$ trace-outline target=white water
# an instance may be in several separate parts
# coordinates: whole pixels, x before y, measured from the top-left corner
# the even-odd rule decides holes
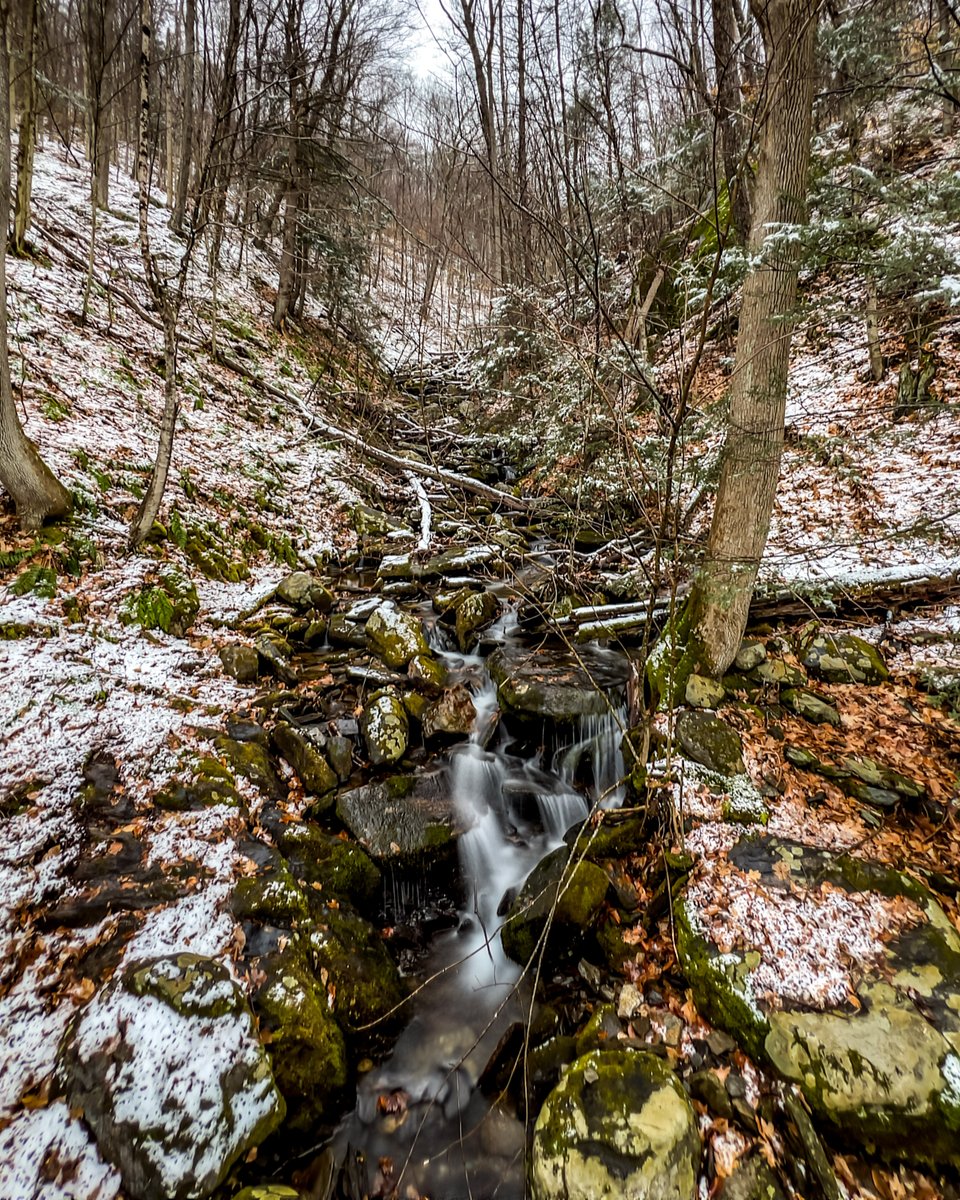
[[[477,1088],[478,1078],[509,1026],[530,1016],[530,996],[519,968],[503,952],[499,934],[506,897],[515,894],[538,861],[562,842],[565,831],[588,816],[589,803],[573,786],[585,776],[589,798],[611,808],[623,797],[616,786],[624,770],[619,748],[624,719],[621,713],[581,718],[570,743],[556,752],[551,773],[509,754],[510,741],[502,728],[495,748],[484,748],[497,719],[497,696],[482,658],[446,652],[436,631],[430,639],[455,679],[464,682],[472,691],[477,712],[473,736],[448,754],[450,795],[463,828],[459,848],[464,900],[459,930],[437,937],[425,973],[430,981],[416,999],[412,1018],[387,1062],[362,1079],[355,1114],[342,1126],[337,1139],[340,1150],[354,1159],[365,1191],[377,1190],[376,1164],[389,1159],[400,1196],[409,1187],[436,1200],[510,1200],[524,1195],[524,1129],[504,1108],[493,1108]],[[403,1092],[404,1118],[382,1112],[384,1097]]]

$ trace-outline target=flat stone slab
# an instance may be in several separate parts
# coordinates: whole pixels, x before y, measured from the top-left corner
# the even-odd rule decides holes
[[[914,879],[889,867],[762,834],[744,834],[725,855],[714,852],[697,866],[676,906],[678,949],[699,1008],[751,1052],[800,1087],[815,1116],[854,1138],[901,1157],[941,1165],[960,1165],[960,937],[932,894]]]
[[[342,792],[337,799],[337,814],[367,853],[381,864],[406,865],[428,865],[442,861],[453,849],[456,839],[465,830],[457,817],[447,785],[445,771],[398,776]]]
[[[507,709],[526,716],[547,718],[558,721],[569,721],[581,716],[598,715],[608,712],[611,704],[620,704],[625,696],[628,665],[624,656],[596,650],[588,652],[586,648],[577,656],[564,649],[505,646],[495,651],[487,661],[489,672],[497,686],[500,703]]]

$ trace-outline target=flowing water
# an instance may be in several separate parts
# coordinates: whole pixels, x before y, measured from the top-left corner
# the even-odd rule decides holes
[[[411,1003],[412,1016],[388,1060],[361,1078],[355,1112],[342,1124],[333,1142],[336,1159],[342,1163],[341,1188],[351,1197],[370,1195],[428,1196],[435,1200],[518,1200],[524,1193],[525,1129],[503,1103],[491,1103],[478,1086],[481,1074],[508,1028],[531,1016],[531,992],[519,967],[504,955],[498,933],[507,903],[542,857],[560,844],[567,829],[585,819],[593,802],[611,807],[621,802],[623,711],[583,718],[544,768],[541,755],[518,757],[507,727],[497,723],[497,694],[481,657],[457,654],[446,648],[439,630],[433,631],[434,648],[445,659],[452,681],[462,681],[472,692],[478,716],[470,740],[450,751],[446,766],[451,797],[464,830],[458,845],[464,899],[458,928],[435,937],[424,974],[426,982]],[[498,641],[513,636],[513,619],[509,609],[495,631]]]

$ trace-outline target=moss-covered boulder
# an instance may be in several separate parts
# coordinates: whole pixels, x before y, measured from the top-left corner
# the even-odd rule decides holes
[[[246,779],[266,795],[273,799],[285,799],[286,791],[265,747],[256,741],[242,741],[220,734],[214,740],[214,747],[218,756],[222,758],[235,776],[240,776]]]
[[[328,796],[336,787],[338,780],[322,751],[299,729],[282,721],[274,728],[272,736],[275,747],[295,771],[303,786],[305,791],[316,797]],[[329,795],[329,805],[333,804],[333,796]]]
[[[203,756],[192,763],[190,781],[184,782],[174,779],[168,782],[154,798],[154,805],[166,811],[185,811],[223,805],[236,808],[242,807],[243,803],[233,773],[217,759],[210,756]]]
[[[360,722],[360,728],[370,761],[375,766],[394,763],[400,760],[406,752],[409,740],[409,724],[403,701],[394,689],[387,688],[374,693],[366,703]]]
[[[530,649],[514,646],[504,646],[496,650],[487,661],[489,672],[498,689],[498,697],[502,707],[521,717],[544,718],[558,722],[569,722],[585,715],[600,715],[621,702],[625,694],[628,664],[623,657],[589,653],[585,648],[578,656],[566,650],[541,647]]]
[[[799,688],[788,688],[781,693],[780,702],[791,712],[814,724],[828,724],[838,728],[841,724],[840,715],[834,706],[807,689]]]
[[[261,1142],[282,1120],[286,1110],[244,993],[222,964],[187,953],[133,964],[98,994],[73,1022],[60,1048],[56,1075],[70,1106],[82,1111],[104,1159],[119,1168],[126,1193],[136,1200],[181,1200],[209,1195],[219,1186],[234,1163]]]
[[[443,663],[433,654],[417,654],[409,663],[407,669],[408,676],[417,688],[429,694],[435,694],[445,687],[448,676],[447,670]]]
[[[685,756],[719,775],[733,775],[745,773],[745,768],[742,756],[742,743],[739,735],[722,719],[706,711],[690,711],[679,714],[676,723],[676,734],[678,745]]]
[[[346,614],[338,613],[332,615],[329,619],[327,627],[327,634],[331,643],[357,648],[366,648],[367,642],[363,624],[350,618]]]
[[[369,648],[392,668],[404,668],[415,656],[429,653],[429,648],[422,624],[416,617],[399,609],[391,602],[385,602],[377,607],[367,620],[364,631]]]
[[[278,837],[280,847],[296,880],[325,897],[333,896],[346,897],[362,909],[373,906],[379,898],[381,889],[381,873],[366,852],[346,837],[329,834],[312,822],[294,821],[280,825]]]
[[[119,618],[123,625],[137,624],[146,629],[156,629],[180,637],[184,636],[193,623],[199,611],[199,599],[193,582],[175,570],[168,570],[160,574],[156,583],[127,596],[121,604]]]
[[[662,1060],[645,1052],[625,1050],[597,1050],[574,1061],[545,1102],[534,1128],[530,1179],[535,1200],[603,1200],[617,1195],[634,1200],[694,1200],[701,1151],[696,1116],[678,1078]]]
[[[477,640],[476,636],[478,632],[493,622],[500,615],[500,603],[491,592],[471,592],[463,596],[455,607],[455,630],[460,651],[466,652]]]
[[[462,738],[469,735],[476,721],[477,714],[473,699],[468,689],[459,683],[448,689],[426,709],[421,718],[422,730],[425,741]]]
[[[256,874],[242,877],[236,884],[232,900],[233,913],[240,919],[253,919],[277,926],[290,926],[307,918],[309,910],[306,895],[294,878],[287,863],[279,857]]]
[[[745,1048],[799,1086],[815,1115],[850,1138],[878,1148],[881,1152],[939,1165],[960,1166],[960,937],[930,893],[916,881],[892,868],[761,834],[744,835],[728,852],[701,861],[675,908],[678,950],[699,1009]]]
[[[457,575],[483,567],[488,567],[501,558],[501,550],[497,545],[479,544],[471,546],[459,547],[455,546],[432,558],[427,565],[426,572],[435,576],[446,576]]]
[[[341,792],[337,799],[337,816],[375,861],[383,865],[430,867],[438,865],[451,857],[456,839],[462,831],[443,772],[421,772],[414,776],[394,776],[378,782]]]
[[[277,598],[284,602],[302,611],[314,609],[326,613],[333,607],[334,599],[331,593],[320,579],[304,571],[296,571],[285,577],[277,587]]]
[[[238,681],[244,683],[257,681],[259,673],[259,655],[254,647],[240,643],[233,643],[221,648],[218,653],[224,672]]]
[[[381,538],[398,533],[411,533],[409,529],[382,511],[369,506],[360,504],[355,506],[351,513],[351,524],[358,536],[365,539],[372,538]]]
[[[331,1012],[330,992],[306,966],[305,955],[292,943],[284,951],[260,960],[257,972],[265,977],[253,996],[252,1002],[268,1052],[277,1086],[287,1102],[288,1127],[299,1132],[310,1132],[322,1121],[330,1121],[336,1114],[335,1105],[348,1081],[346,1046],[342,1030]]]
[[[549,919],[550,931],[548,945],[554,952],[573,950],[584,933],[591,928],[604,902],[610,883],[607,873],[593,862],[572,860],[568,846],[561,846],[541,860],[531,873],[510,909],[501,934],[504,951],[516,962],[523,964],[530,961]]]
[[[726,696],[726,689],[723,683],[705,676],[693,673],[688,677],[685,688],[684,699],[687,704],[694,708],[715,709],[721,706]]]
[[[849,633],[817,634],[803,644],[801,654],[804,665],[811,674],[832,683],[848,683],[879,684],[889,679],[889,671],[879,651],[863,639]]]

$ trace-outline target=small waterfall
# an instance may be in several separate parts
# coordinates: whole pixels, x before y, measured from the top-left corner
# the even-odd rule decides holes
[[[625,704],[601,714],[587,714],[579,717],[570,743],[558,749],[554,757],[554,768],[559,776],[572,787],[578,776],[585,760],[589,760],[590,770],[588,786],[592,800],[605,808],[615,808],[621,805],[625,796],[625,787],[622,781],[625,771],[621,744],[624,731],[627,727],[627,710]]]

